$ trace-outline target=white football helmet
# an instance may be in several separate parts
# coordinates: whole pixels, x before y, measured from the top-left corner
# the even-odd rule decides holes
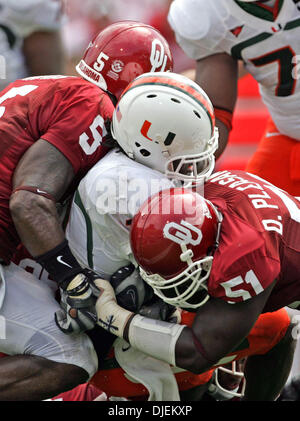
[[[130,83],[121,96],[114,112],[112,122],[112,135],[127,155],[138,162],[163,173],[169,178],[196,183],[205,179],[211,174],[214,168],[215,160],[214,153],[218,146],[218,130],[215,126],[215,119],[213,107],[207,95],[195,82],[184,76],[169,72],[150,72],[140,76]]]

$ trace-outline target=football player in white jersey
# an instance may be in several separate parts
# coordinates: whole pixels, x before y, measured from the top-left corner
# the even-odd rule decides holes
[[[8,84],[18,79],[28,76],[56,74],[63,74],[63,49],[60,37],[60,31],[62,20],[62,0],[0,0],[0,90],[4,89]]]
[[[300,102],[299,65],[300,43],[300,0],[215,0],[211,1],[201,0],[174,0],[169,11],[168,20],[174,31],[178,42],[188,56],[196,60],[196,80],[208,94],[214,106],[220,135],[220,147],[218,152],[219,156],[226,146],[237,96],[238,62],[242,61],[245,67],[259,84],[261,96],[269,111],[270,117],[265,134],[256,152],[245,169],[260,176],[296,196],[300,196],[300,123],[298,112]]]
[[[78,259],[86,266],[97,271],[103,278],[108,279],[116,270],[130,261],[131,252],[128,234],[131,220],[142,203],[153,193],[172,185],[172,180],[187,182],[201,182],[211,174],[214,168],[214,154],[218,144],[218,133],[214,123],[214,112],[209,99],[203,90],[195,83],[183,76],[168,72],[155,72],[142,75],[129,85],[118,104],[113,117],[112,132],[126,155],[119,150],[111,152],[92,168],[82,181],[75,195],[66,232],[71,248]],[[188,166],[189,172],[185,173]]]

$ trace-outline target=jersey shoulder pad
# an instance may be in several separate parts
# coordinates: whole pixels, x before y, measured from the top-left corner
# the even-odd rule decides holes
[[[226,33],[226,27],[224,23],[228,14],[228,8],[222,6],[223,0],[218,2],[203,0],[175,0],[171,5],[168,16],[168,21],[175,33],[177,41],[188,55],[193,58],[198,59],[211,54],[209,52],[217,53],[216,49]]]

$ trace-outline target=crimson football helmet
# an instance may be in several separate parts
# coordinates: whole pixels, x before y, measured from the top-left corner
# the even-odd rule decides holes
[[[218,130],[215,124],[215,118],[213,106],[207,95],[199,85],[185,76],[171,72],[149,72],[141,75],[128,84],[121,96],[113,114],[111,129],[112,135],[128,156],[140,163],[163,173],[169,178],[191,183],[203,182],[213,171],[215,163],[214,153],[218,146]]]
[[[149,25],[143,23],[132,21],[121,21],[112,24],[107,27],[98,34],[88,46],[81,61],[77,64],[76,69],[79,74],[85,79],[114,95],[118,99],[121,93],[132,80],[143,73],[151,71],[172,71],[173,63],[172,55],[168,43],[158,30]]]
[[[204,304],[209,298],[206,282],[211,270],[213,259],[213,253],[218,243],[221,221],[221,216],[213,204],[191,189],[177,188],[172,188],[159,192],[148,199],[141,207],[132,222],[130,235],[132,252],[140,268],[141,277],[154,289],[155,294],[169,304],[182,308],[196,308]]]

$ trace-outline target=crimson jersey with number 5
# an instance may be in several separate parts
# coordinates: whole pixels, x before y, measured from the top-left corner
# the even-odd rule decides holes
[[[36,141],[41,138],[55,146],[71,162],[75,175],[74,186],[84,175],[108,150],[103,144],[103,138],[106,134],[105,122],[111,119],[114,107],[108,95],[102,90],[81,78],[58,76],[44,77],[28,78],[14,82],[1,92],[0,101],[0,131],[1,135],[0,152],[0,166],[1,170],[0,187],[0,254],[3,259],[9,260],[12,252],[19,243],[19,239],[11,218],[9,210],[9,200],[12,190],[12,176],[17,165],[25,151]]]
[[[212,175],[205,185],[205,198],[211,201],[221,211],[223,218],[219,246],[214,255],[213,265],[208,282],[208,290],[211,295],[233,303],[246,300],[263,291],[276,279],[278,279],[263,311],[272,311],[300,300],[300,202],[293,197],[269,183],[251,174],[240,171],[223,171]]]

